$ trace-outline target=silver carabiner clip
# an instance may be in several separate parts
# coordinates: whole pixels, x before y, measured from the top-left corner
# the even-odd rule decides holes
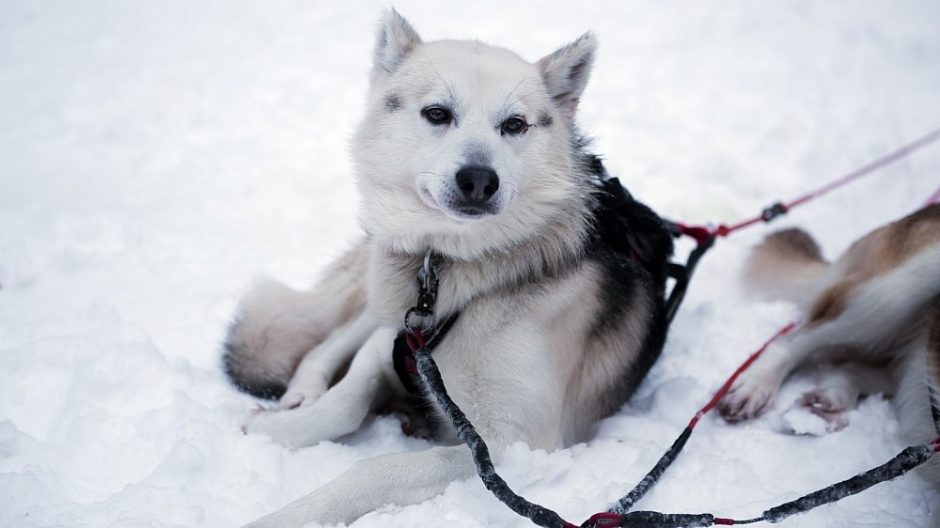
[[[434,273],[431,267],[432,250],[429,248],[426,253],[423,260],[423,265],[419,273],[419,279],[424,287],[425,291],[430,291]]]

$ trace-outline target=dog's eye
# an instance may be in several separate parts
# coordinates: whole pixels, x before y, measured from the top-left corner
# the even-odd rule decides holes
[[[509,134],[513,135],[523,133],[528,129],[529,125],[523,118],[516,116],[506,119],[500,126],[501,134]]]
[[[422,114],[426,120],[432,124],[437,125],[449,124],[453,119],[453,115],[448,109],[438,106],[431,106],[423,109]]]

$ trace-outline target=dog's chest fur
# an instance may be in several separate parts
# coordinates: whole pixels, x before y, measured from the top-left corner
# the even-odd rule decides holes
[[[619,407],[634,389],[659,352],[665,333],[656,279],[639,264],[611,251],[591,236],[592,223],[589,215],[578,215],[569,222],[549,223],[548,235],[474,262],[445,259],[439,269],[440,284],[434,313],[439,322],[456,312],[462,312],[455,326],[434,353],[449,393],[482,430],[525,429],[520,437],[538,439],[533,447],[552,449],[585,438],[592,423]],[[380,241],[370,240],[367,285],[368,307],[385,325],[401,327],[404,315],[417,301],[417,274],[422,265],[423,255],[407,255],[388,250]],[[656,256],[664,262],[666,254]]]
[[[568,385],[582,359],[585,334],[598,309],[599,269],[595,262],[573,255],[563,267],[556,262],[550,275],[543,270],[528,270],[506,258],[484,263],[445,261],[440,268],[440,286],[435,312],[438,321],[460,310],[460,319],[434,353],[448,391],[481,431],[516,429],[526,438],[540,439],[537,448],[552,449],[566,442],[566,428],[561,423]],[[417,271],[422,265],[422,257],[394,255],[373,247],[369,273],[369,306],[386,324],[400,325],[405,312],[414,305],[417,297]],[[453,433],[441,419],[436,433],[445,439]]]

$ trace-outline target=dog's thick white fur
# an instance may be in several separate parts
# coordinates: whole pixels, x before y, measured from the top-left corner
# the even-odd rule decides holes
[[[401,16],[390,10],[383,19],[377,36],[367,111],[353,142],[357,181],[362,196],[361,223],[367,235],[331,267],[312,291],[298,292],[269,281],[258,286],[244,300],[226,341],[225,368],[238,386],[260,396],[280,397],[280,409],[255,414],[245,426],[248,433],[263,433],[294,449],[355,432],[369,412],[396,400],[409,400],[392,367],[392,348],[406,311],[417,302],[416,272],[429,248],[442,257],[436,317],[440,321],[460,311],[456,325],[433,353],[449,392],[478,428],[498,461],[504,447],[519,440],[534,448],[550,450],[587,438],[593,422],[622,406],[658,356],[666,333],[663,303],[664,269],[672,241],[655,215],[638,203],[630,207],[639,216],[629,227],[643,262],[622,256],[598,241],[596,220],[599,162],[587,153],[572,121],[594,59],[595,39],[589,33],[532,64],[509,51],[476,41],[424,42]],[[473,475],[472,460],[432,401],[423,402],[442,445],[420,452],[400,453],[363,461],[335,480],[250,526],[286,528],[303,524],[349,522],[385,504],[413,504],[440,493],[449,482]],[[643,234],[641,225],[658,226]]]
[[[894,394],[904,435],[909,442],[924,443],[940,435],[931,410],[932,399],[940,396],[940,215],[940,205],[933,205],[878,229],[855,242],[840,258],[831,264],[824,261],[816,244],[806,233],[793,229],[771,234],[752,254],[747,271],[751,287],[772,297],[789,299],[801,305],[805,322],[799,330],[775,343],[741,376],[720,404],[720,412],[731,422],[753,418],[770,408],[782,382],[797,368],[810,362],[818,365],[818,386],[796,402],[830,422],[829,430],[838,430],[848,423],[844,413],[856,407],[860,395],[876,393]],[[940,462],[933,460],[923,467],[921,475],[940,486]],[[940,512],[937,513],[933,526],[940,526]]]

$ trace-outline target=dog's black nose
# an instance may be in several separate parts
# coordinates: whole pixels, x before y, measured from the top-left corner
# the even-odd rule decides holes
[[[482,204],[489,200],[496,192],[499,188],[499,179],[495,171],[488,167],[476,165],[471,165],[461,168],[456,174],[456,182],[458,187],[467,201],[472,204]]]

